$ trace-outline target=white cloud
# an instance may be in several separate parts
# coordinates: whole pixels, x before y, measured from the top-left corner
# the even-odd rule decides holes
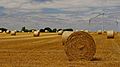
[[[7,22],[11,21],[12,24],[12,22],[15,23],[20,21],[21,23],[22,23],[21,19],[22,20],[26,19],[27,20],[25,24],[27,25],[28,24],[33,23],[32,21],[36,22],[36,23],[40,21],[37,20],[33,20],[35,19],[31,17],[44,18],[46,18],[48,21],[48,23],[52,25],[52,22],[56,22],[56,24],[60,22],[64,23],[68,23],[77,22],[80,20],[87,20],[92,17],[96,16],[97,15],[92,13],[100,12],[103,10],[101,9],[107,8],[113,6],[120,6],[120,0],[54,0],[51,2],[47,2],[41,3],[37,2],[33,2],[33,0],[0,0],[0,6],[2,6],[6,8],[5,13],[9,15],[9,18],[11,15],[12,19],[15,19],[15,21],[10,19],[0,21],[3,22],[1,21]],[[41,13],[41,10],[44,8],[56,8],[65,11],[65,13],[57,14],[45,14]],[[117,8],[113,10],[112,10],[113,8],[110,9],[114,12]],[[12,16],[16,15],[18,16],[14,16],[17,18],[15,18]],[[50,17],[52,19],[47,19],[48,18]],[[47,22],[46,20],[46,25],[47,23]],[[20,14],[21,12],[21,16]],[[19,15],[17,15],[18,13]],[[6,18],[5,16],[4,18]],[[30,26],[32,26],[31,24]],[[55,20],[56,19],[58,20]]]

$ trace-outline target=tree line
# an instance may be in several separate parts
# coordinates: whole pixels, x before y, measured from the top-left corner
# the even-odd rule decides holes
[[[66,31],[73,31],[73,29],[72,28],[62,29],[56,29],[58,28],[51,29],[50,27],[46,27],[42,29],[39,29],[40,32],[45,32],[46,29],[48,32],[57,32],[61,30]],[[23,28],[19,31],[16,32],[29,32],[36,31],[36,29],[26,29],[25,25],[24,27],[21,27]],[[4,28],[0,28],[1,31],[2,29],[2,33],[4,30],[5,32],[9,29]]]

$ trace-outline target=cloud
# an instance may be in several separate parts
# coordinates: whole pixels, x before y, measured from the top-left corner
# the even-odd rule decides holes
[[[45,26],[58,27],[60,28],[65,27],[69,27],[69,26],[74,28],[82,26],[80,27],[84,28],[82,27],[85,26],[85,28],[89,28],[86,25],[88,21],[90,18],[95,16],[100,13],[105,12],[107,16],[106,17],[114,18],[113,17],[113,16],[118,18],[119,20],[120,10],[119,8],[120,4],[120,0],[0,0],[0,6],[3,6],[1,7],[0,8],[0,16],[3,16],[1,20],[0,18],[0,23],[6,26],[9,25],[10,29],[12,26],[16,26],[16,29],[17,28],[23,25],[25,25],[29,27],[29,28],[32,27],[32,28],[36,26],[34,25],[39,25],[39,23],[41,27]],[[10,23],[14,23],[14,24],[8,24]],[[111,13],[109,16],[108,13]],[[76,24],[79,24],[77,27]],[[96,21],[100,21],[99,19]],[[4,24],[5,22],[6,24],[6,25]],[[18,24],[20,25],[18,26],[17,26]],[[52,24],[54,23],[55,25]],[[13,25],[15,24],[16,24],[17,25]],[[4,21],[3,19],[4,17]]]
[[[1,6],[0,7],[0,16],[5,16],[6,15],[4,11],[5,11],[5,8]]]
[[[41,9],[42,11],[41,10],[42,13],[53,14],[64,13],[64,11],[60,9],[54,8],[45,8]]]
[[[33,0],[33,1],[37,2],[41,2],[39,3],[44,2],[52,2],[54,0]]]

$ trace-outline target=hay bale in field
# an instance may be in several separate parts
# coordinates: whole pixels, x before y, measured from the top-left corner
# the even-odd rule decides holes
[[[6,33],[4,30],[3,33]]]
[[[76,32],[80,30],[75,30]]]
[[[16,31],[11,31],[11,35],[14,36],[16,35]]]
[[[21,32],[24,33],[24,31]]]
[[[95,42],[91,35],[85,32],[75,32],[73,33],[68,37],[66,42],[65,43],[64,48],[66,49],[64,49],[66,53],[66,55],[67,55],[69,60],[73,61],[88,60],[88,61],[93,59],[94,54],[95,56],[96,51],[96,47]]]
[[[58,31],[58,35],[62,35],[63,34],[63,30],[59,30],[61,31]]]
[[[85,30],[81,30],[79,31],[83,31]]]
[[[90,31],[87,30],[85,30],[83,31],[88,33]]]
[[[64,44],[67,40],[67,38],[74,32],[72,31],[64,31],[62,35],[62,40],[63,46]]]
[[[35,30],[32,30],[33,33]]]
[[[102,32],[107,33],[107,31],[105,30]]]
[[[34,31],[34,32],[33,36],[36,37],[37,37],[41,34],[40,33],[39,31]]]
[[[17,30],[13,30],[16,32],[17,32]]]
[[[107,38],[114,38],[114,31],[112,30],[108,31],[107,32]]]
[[[2,33],[2,30],[0,30],[0,33]]]
[[[97,32],[98,34],[102,34],[102,30],[98,30]]]
[[[50,31],[46,30],[45,30],[46,33]]]
[[[40,30],[37,30],[37,32],[40,32]]]
[[[10,34],[10,30],[8,30],[7,29],[6,34]]]

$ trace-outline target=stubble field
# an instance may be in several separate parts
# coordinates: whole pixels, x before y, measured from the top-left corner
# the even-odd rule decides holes
[[[0,33],[0,67],[120,67],[120,33],[115,34],[115,38],[113,39],[107,39],[107,35],[105,33],[100,35],[99,35],[96,33],[90,33],[93,37],[96,43],[96,53],[93,60],[91,61],[78,61],[80,62],[72,61],[68,61],[68,59],[64,51],[64,46],[62,44],[62,40],[61,35],[57,35],[57,33],[41,33],[39,37],[33,37],[33,33],[17,33],[17,35],[15,36],[11,36],[10,34]]]

